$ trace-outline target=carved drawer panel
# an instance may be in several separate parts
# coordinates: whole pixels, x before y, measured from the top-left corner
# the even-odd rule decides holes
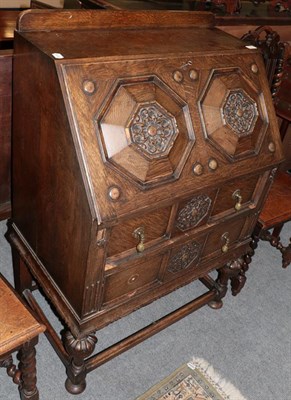
[[[259,176],[252,176],[230,182],[226,184],[220,188],[212,211],[212,216],[217,216],[221,213],[227,211],[235,213],[247,207],[254,208],[256,200],[255,197],[256,193],[256,189],[258,186],[259,180]]]
[[[147,247],[154,243],[152,242],[162,238],[166,233],[171,210],[171,206],[166,208],[159,209],[148,214],[120,222],[118,225],[113,227],[111,231],[109,245],[108,243],[107,254],[109,257],[137,247],[141,242]]]
[[[173,229],[173,233],[177,232],[184,232],[189,230],[200,226],[206,223],[208,219],[212,209],[215,197],[216,191],[206,192],[193,195],[189,198],[179,204]]]
[[[199,238],[194,238],[181,245],[181,244],[172,248],[168,256],[167,266],[166,267],[165,274],[162,279],[166,281],[169,280],[174,279],[184,273],[191,273],[194,269],[198,267],[199,262],[201,255],[203,251],[206,235],[204,236],[199,236]]]
[[[159,255],[143,261],[145,259],[140,259],[128,264],[127,263],[121,264],[116,268],[109,271],[105,278],[103,298],[103,306],[106,305],[118,302],[125,301],[135,295],[145,291],[150,290],[155,286],[160,285],[159,275],[160,267],[163,259],[163,255]]]
[[[226,253],[232,249],[230,248],[237,243],[241,236],[241,234],[245,224],[245,218],[239,218],[241,219],[232,220],[226,223],[213,227],[213,229],[208,236],[201,258],[207,258],[220,255],[221,254]]]

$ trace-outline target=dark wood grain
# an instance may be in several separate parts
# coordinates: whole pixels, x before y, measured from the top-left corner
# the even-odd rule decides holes
[[[0,68],[1,72],[0,77],[0,150],[1,154],[0,161],[0,219],[4,219],[10,216],[11,207],[10,198],[10,191],[11,181],[10,177],[11,171],[11,130],[12,84],[12,50],[2,50],[0,53]]]
[[[145,27],[150,28],[171,27],[174,25],[177,27],[190,27],[197,24],[202,27],[207,27],[214,26],[214,17],[212,13],[198,12],[182,12],[176,11],[165,13],[161,11],[153,11],[149,12],[145,11],[134,12],[121,10],[107,12],[102,10],[98,12],[87,10],[50,10],[51,18],[47,18],[48,16],[47,11],[37,10],[27,10],[21,14],[17,22],[17,30],[23,32],[38,30],[57,29],[68,30],[77,29],[81,26],[85,29],[110,29],[112,26],[114,29],[123,28],[140,28]]]

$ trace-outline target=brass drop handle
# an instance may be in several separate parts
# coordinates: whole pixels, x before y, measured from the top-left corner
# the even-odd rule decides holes
[[[144,251],[145,247],[144,248],[145,234],[145,230],[143,226],[136,228],[133,233],[133,237],[139,241],[139,242],[136,247],[137,253],[138,251],[140,253]]]
[[[221,248],[221,251],[224,253],[228,252],[229,248],[230,239],[229,238],[229,234],[230,233],[226,232],[221,236],[221,240],[225,241],[224,242],[224,243]]]
[[[236,202],[234,206],[234,207],[236,211],[240,211],[242,206],[242,200],[243,202],[242,196],[240,190],[241,189],[237,189],[232,195],[232,197]]]

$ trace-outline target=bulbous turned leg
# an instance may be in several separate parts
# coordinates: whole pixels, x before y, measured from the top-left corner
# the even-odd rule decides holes
[[[19,364],[19,368],[21,376],[19,387],[20,392],[21,400],[39,400],[39,395],[38,390],[36,384],[37,379],[36,376],[36,360],[35,356],[36,352],[34,347],[37,342],[37,338],[32,342],[28,342],[23,345],[19,353],[20,362]]]
[[[258,245],[259,238],[257,235],[253,235],[252,239],[249,245],[250,248],[248,252],[243,257],[243,265],[242,267],[245,273],[249,268],[249,264],[250,264],[255,253],[255,251]]]
[[[216,283],[217,295],[215,299],[208,304],[211,308],[215,309],[219,309],[224,305],[222,300],[225,296],[227,292],[228,286],[228,281],[233,279],[238,276],[241,271],[242,266],[242,262],[241,258],[236,260],[228,263],[224,266],[218,270],[218,277]]]
[[[71,362],[67,369],[67,375],[68,377],[66,381],[65,386],[68,392],[72,394],[79,394],[83,392],[86,387],[86,375],[87,373],[84,360],[93,353],[97,340],[96,336],[94,334],[90,334],[81,338],[75,338],[70,331],[66,331],[64,335],[64,344],[66,349],[68,353],[71,357]]]

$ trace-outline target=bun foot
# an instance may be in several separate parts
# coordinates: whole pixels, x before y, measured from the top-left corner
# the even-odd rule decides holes
[[[208,305],[210,308],[215,309],[221,309],[223,305],[223,301],[221,300],[214,300],[210,302],[209,301]]]
[[[65,387],[67,391],[71,394],[76,395],[80,394],[85,390],[86,386],[86,381],[81,382],[80,384],[76,384],[72,383],[72,382],[68,377],[65,382]]]

